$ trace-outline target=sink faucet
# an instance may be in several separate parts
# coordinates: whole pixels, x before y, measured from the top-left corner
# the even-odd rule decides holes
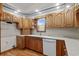
[[[41,31],[40,33],[40,37],[42,35]]]

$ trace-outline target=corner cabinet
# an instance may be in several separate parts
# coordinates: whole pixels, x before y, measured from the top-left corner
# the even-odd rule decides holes
[[[38,52],[43,53],[43,43],[42,38],[35,37],[25,36],[17,36],[17,38],[16,42],[17,48],[22,49],[27,48]]]
[[[25,47],[25,36],[17,36],[16,39],[16,47],[20,49],[24,49]]]

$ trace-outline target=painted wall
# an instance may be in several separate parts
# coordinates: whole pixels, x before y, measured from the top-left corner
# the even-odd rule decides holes
[[[9,49],[13,48],[13,46],[16,46],[16,35],[19,35],[20,33],[20,31],[16,29],[16,24],[12,23],[13,24],[4,23],[6,22],[1,22],[1,52],[5,51]]]
[[[62,37],[71,38],[75,39],[79,39],[79,28],[54,28],[52,29],[46,29],[46,32],[38,32],[35,30],[33,30],[32,34],[37,35],[41,35],[39,34],[49,36]]]

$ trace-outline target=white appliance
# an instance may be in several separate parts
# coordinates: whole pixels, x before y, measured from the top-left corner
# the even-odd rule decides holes
[[[14,47],[12,46],[16,46],[16,35],[19,35],[20,33],[20,31],[16,29],[16,24],[13,23],[11,24],[5,22],[1,22],[1,43],[0,47],[1,45],[0,49],[2,53],[3,52],[12,48]]]
[[[52,39],[43,39],[43,52],[45,55],[52,56],[56,56],[56,40]]]

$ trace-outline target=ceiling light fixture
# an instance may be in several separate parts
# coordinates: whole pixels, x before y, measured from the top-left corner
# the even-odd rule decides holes
[[[65,6],[68,8],[71,6],[69,5]]]
[[[19,13],[16,11],[14,11],[14,13]]]
[[[17,12],[22,12],[19,10],[17,10]]]
[[[36,8],[35,12],[39,12],[38,8],[37,10]]]
[[[14,13],[18,13],[22,11],[18,10],[16,11],[14,11]]]
[[[61,7],[58,7],[60,6],[56,7],[58,9]]]
[[[41,14],[41,12],[37,12],[40,14]]]
[[[60,3],[56,3],[56,6],[60,5]]]

